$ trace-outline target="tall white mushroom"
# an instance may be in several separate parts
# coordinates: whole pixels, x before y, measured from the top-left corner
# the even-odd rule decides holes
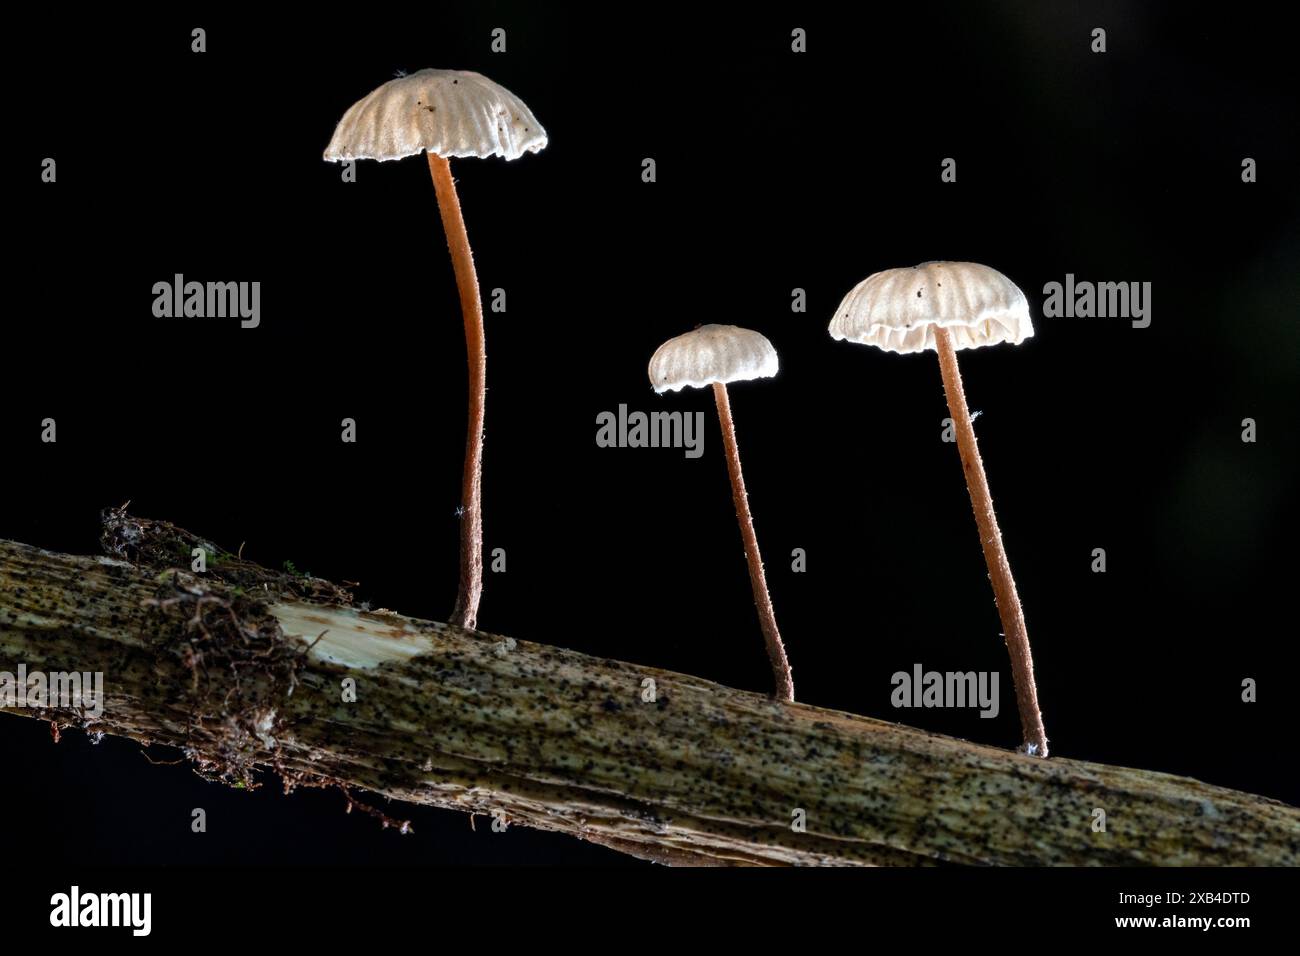
[[[955,427],[958,447],[1007,644],[1026,754],[1047,757],[1048,743],[1037,699],[1030,647],[1023,612],[1004,547],[965,397],[955,350],[1008,342],[1018,344],[1033,334],[1026,298],[1018,287],[998,271],[980,264],[960,262],[928,262],[915,267],[892,269],[873,274],[856,286],[842,301],[829,326],[830,336],[900,353],[936,350],[947,400]]]
[[[726,383],[775,376],[779,366],[778,356],[772,344],[760,333],[734,326],[709,324],[669,340],[657,349],[649,364],[649,378],[657,393],[683,388],[712,386],[720,420],[724,449],[756,607],[776,685],[775,696],[782,701],[794,701],[792,674],[778,629],[766,581],[744,483]]]
[[[547,146],[547,134],[528,108],[517,96],[476,72],[426,69],[385,83],[349,108],[339,123],[323,156],[327,161],[344,162],[360,159],[393,160],[426,152],[456,278],[465,327],[469,372],[469,416],[462,488],[459,590],[451,621],[467,628],[475,628],[482,587],[481,467],[484,419],[486,362],[482,307],[472,254],[448,160],[452,158],[499,156],[509,161]]]

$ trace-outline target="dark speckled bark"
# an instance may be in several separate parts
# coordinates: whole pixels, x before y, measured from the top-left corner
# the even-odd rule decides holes
[[[805,704],[787,704],[689,676],[394,615],[355,611],[324,582],[288,581],[243,562],[203,577],[163,569],[172,547],[150,556],[137,528],[131,527],[137,563],[51,553],[0,540],[0,669],[104,671],[108,702],[91,729],[184,748],[202,771],[217,779],[246,780],[253,767],[274,768],[293,783],[338,782],[400,800],[484,813],[502,810],[512,823],[555,830],[666,863],[841,864],[1295,864],[1300,861],[1300,811],[1275,801],[1168,775],[1061,759],[1042,760]],[[274,623],[286,611],[367,632],[396,627],[428,653],[359,670],[320,660]],[[69,711],[8,710],[82,727],[87,722]],[[340,680],[357,679],[358,702],[341,703]],[[1106,833],[1093,833],[1093,809],[1106,810]],[[640,699],[645,677],[658,685],[654,703]],[[806,833],[790,829],[795,809],[806,814]]]

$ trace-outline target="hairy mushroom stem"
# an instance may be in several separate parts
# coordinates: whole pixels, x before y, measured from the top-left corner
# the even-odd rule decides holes
[[[779,700],[790,702],[794,700],[792,673],[777,626],[747,499],[726,384],[715,381],[713,388],[721,425],[727,465],[732,486],[735,506],[742,536],[751,583],[760,622],[776,683],[775,697]]]
[[[485,410],[486,353],[482,307],[473,257],[448,159],[428,151],[427,158],[452,261],[464,320],[468,363],[469,414],[462,486],[459,589],[450,622],[474,630],[482,591],[482,568],[481,466]]]
[[[1030,647],[1023,612],[1003,543],[965,397],[957,357],[947,330],[936,325],[935,339],[946,398],[956,429],[957,444],[1010,657],[1013,681],[1026,753],[1040,757],[1048,757],[1048,743],[1038,703]]]

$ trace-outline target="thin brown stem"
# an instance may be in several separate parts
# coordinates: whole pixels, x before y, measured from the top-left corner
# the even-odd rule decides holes
[[[1013,681],[1026,753],[1040,757],[1048,757],[1048,743],[1038,703],[1030,647],[1023,612],[1002,540],[965,397],[956,355],[946,329],[935,327],[936,346],[947,402],[954,421],[959,452],[1010,657]]]
[[[733,490],[733,496],[745,550],[751,583],[762,631],[775,678],[777,700],[794,701],[794,692],[792,674],[778,629],[766,582],[762,561],[749,509],[726,385],[722,383],[714,383],[713,387],[723,435],[726,461]]]
[[[448,160],[430,152],[427,157],[455,274],[464,321],[468,360],[469,412],[462,486],[459,589],[450,622],[468,628],[475,629],[482,590],[482,566],[481,466],[484,427],[486,358],[483,316],[478,283],[472,254]]]

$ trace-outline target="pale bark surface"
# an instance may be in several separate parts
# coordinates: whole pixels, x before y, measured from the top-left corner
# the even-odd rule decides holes
[[[171,526],[109,513],[105,541],[117,558],[76,557],[0,540],[0,670],[103,671],[107,701],[92,730],[183,748],[204,775],[247,784],[258,767],[278,771],[290,785],[338,784],[403,801],[484,813],[502,811],[512,823],[557,831],[668,863],[847,864],[1295,865],[1300,859],[1300,811],[1279,802],[1170,775],[1063,759],[1043,760],[862,717],[740,691],[690,676],[391,614],[348,608],[348,593],[325,581],[263,570]],[[72,711],[6,708],[13,713],[80,727],[89,723]],[[205,575],[188,571],[193,545],[215,554]],[[342,702],[341,681],[356,679],[357,702]],[[1093,832],[1095,808],[1106,811],[1106,833]],[[790,827],[797,809],[806,817],[806,833]],[[655,683],[655,701],[643,701],[647,678]],[[380,803],[387,815],[401,818],[400,805]]]

